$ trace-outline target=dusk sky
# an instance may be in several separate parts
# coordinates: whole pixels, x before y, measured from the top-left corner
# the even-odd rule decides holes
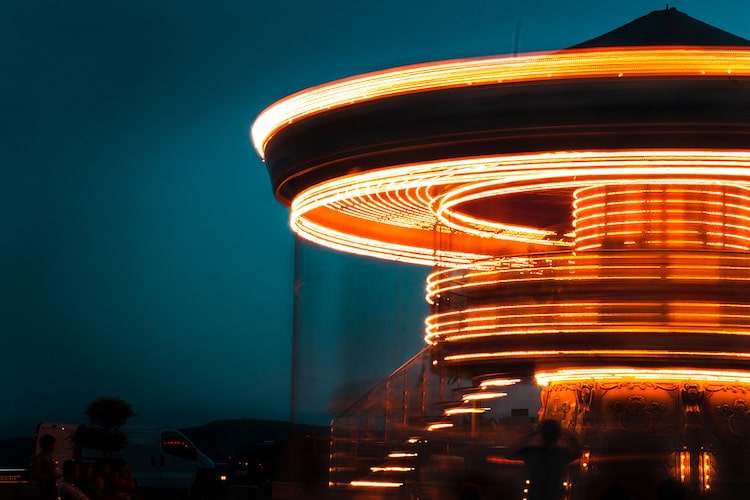
[[[297,90],[359,73],[418,62],[513,52],[520,21],[519,51],[565,48],[615,28],[666,5],[656,1],[445,0],[422,1],[295,0],[202,2],[181,0],[73,1],[6,1],[0,23],[2,139],[0,143],[0,328],[2,332],[0,438],[33,434],[37,422],[84,422],[86,403],[100,396],[118,396],[133,404],[137,423],[185,427],[225,418],[290,418],[294,269],[294,244],[286,209],[274,199],[264,165],[248,139],[251,122],[267,105]],[[371,261],[303,247],[296,285],[306,299],[298,308],[301,376],[327,390],[305,395],[311,409],[298,408],[301,419],[323,423],[341,394],[349,397],[388,374],[422,348],[423,279],[427,269]],[[742,37],[750,39],[750,2],[693,0],[669,2],[680,11]]]

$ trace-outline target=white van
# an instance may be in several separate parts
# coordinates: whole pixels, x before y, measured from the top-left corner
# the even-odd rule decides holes
[[[176,429],[163,428],[122,426],[119,430],[127,436],[128,444],[124,449],[110,456],[125,459],[139,489],[158,489],[181,490],[192,493],[204,493],[212,489],[215,479],[215,463],[199,450],[186,436]],[[50,434],[56,437],[55,458],[59,466],[68,459],[92,462],[103,456],[98,450],[82,449],[79,454],[75,453],[72,438],[78,426],[69,424],[42,423],[38,426],[35,453],[39,450],[38,438],[45,434]]]

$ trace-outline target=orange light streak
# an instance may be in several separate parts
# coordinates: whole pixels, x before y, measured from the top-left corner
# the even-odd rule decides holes
[[[580,382],[594,379],[598,381],[634,380],[657,381],[696,381],[720,383],[729,383],[750,384],[750,371],[711,370],[680,368],[654,369],[640,369],[624,367],[600,367],[598,368],[587,368],[565,369],[548,372],[540,372],[535,375],[538,385],[545,387],[551,383],[568,382]]]
[[[541,358],[567,356],[585,357],[589,356],[595,358],[599,356],[625,357],[643,357],[656,358],[668,356],[675,357],[685,357],[715,359],[730,359],[745,360],[750,359],[750,352],[718,352],[667,350],[646,350],[624,349],[618,350],[614,349],[608,350],[604,349],[578,350],[562,349],[558,350],[532,350],[516,351],[482,352],[463,354],[447,355],[444,359],[449,362],[498,360],[512,358]]]
[[[537,53],[496,57],[462,59],[413,65],[355,76],[302,91],[278,101],[263,111],[256,119],[251,129],[251,139],[259,155],[264,158],[267,144],[276,133],[286,126],[307,117],[353,104],[405,94],[480,85],[502,85],[519,82],[548,82],[557,80],[644,77],[737,77],[750,76],[750,57],[746,48],[682,47],[629,47],[621,48],[574,49],[547,53]]]
[[[706,334],[744,336],[750,335],[750,304],[740,304],[684,302],[564,302],[553,304],[520,304],[467,308],[429,316],[425,321],[425,341],[430,344],[515,335],[525,335],[572,332],[581,333],[595,333],[636,332],[654,334],[679,332],[686,336],[699,333]],[[721,306],[721,314],[716,312]]]
[[[371,472],[410,472],[415,470],[415,467],[393,466],[374,466],[370,468]]]
[[[337,250],[386,259],[435,266],[457,266],[497,256],[480,252],[486,239],[549,247],[572,246],[574,234],[568,234],[560,239],[544,228],[527,227],[465,214],[458,209],[466,203],[484,198],[608,184],[625,186],[642,184],[647,177],[650,185],[676,183],[693,186],[697,189],[704,187],[750,185],[750,151],[668,150],[639,150],[635,151],[595,151],[539,153],[456,159],[391,167],[345,176],[313,186],[298,195],[291,204],[290,226],[302,237]],[[739,234],[747,242],[745,231],[750,231],[750,213],[737,204],[746,213],[726,216],[741,223],[729,223],[721,233]],[[480,251],[435,247],[435,235],[450,232],[450,239],[461,238],[467,248],[475,248]],[[414,231],[408,243],[401,243],[396,228]],[[727,241],[726,247],[744,249],[749,246]],[[384,236],[377,236],[378,227]]]
[[[486,412],[490,410],[490,408],[482,408],[460,407],[455,408],[449,408],[444,411],[444,415],[447,416],[457,415],[464,414],[481,414]]]
[[[427,279],[425,300],[434,305],[441,297],[456,293],[487,289],[488,293],[493,293],[501,287],[522,286],[526,283],[559,283],[585,281],[592,283],[626,281],[635,282],[639,280],[680,283],[701,282],[715,282],[719,279],[726,282],[747,281],[750,277],[750,263],[744,254],[695,252],[651,252],[628,253],[618,252],[575,254],[566,253],[542,254],[522,259],[494,259],[474,263],[470,266],[439,270],[430,274]],[[451,311],[455,314],[464,314],[465,309]],[[433,322],[432,318],[427,319],[428,326]],[[564,299],[564,295],[559,295],[558,300]],[[485,311],[493,309],[478,308]],[[644,282],[645,287],[652,286]]]
[[[359,481],[351,481],[349,484],[354,487],[377,488],[397,488],[403,486],[403,483],[399,482],[377,481],[367,481],[361,480]]]
[[[628,244],[637,246],[680,247],[684,249],[711,246],[736,249],[745,251],[750,249],[750,208],[740,205],[750,200],[750,191],[748,187],[708,184],[696,190],[693,184],[650,184],[650,180],[644,180],[642,186],[594,185],[578,189],[574,193],[573,225],[576,229],[575,246],[578,251],[588,251],[608,246]]]
[[[462,399],[464,402],[479,401],[507,397],[509,393],[503,392],[484,391],[480,392],[476,392],[462,395]]]
[[[493,378],[482,381],[479,385],[481,389],[485,389],[488,387],[505,387],[515,385],[521,382],[521,379],[517,378],[510,378],[512,379],[504,378]]]
[[[427,430],[430,431],[435,431],[435,430],[451,428],[455,425],[454,424],[449,422],[438,422],[440,423],[435,423],[428,425]]]
[[[501,456],[487,456],[486,460],[488,464],[489,463],[503,465],[507,465],[522,466],[526,463],[522,460],[509,459]]]

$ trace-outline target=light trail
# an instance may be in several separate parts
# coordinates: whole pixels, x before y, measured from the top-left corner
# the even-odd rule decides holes
[[[497,57],[475,58],[419,64],[364,74],[311,88],[282,99],[264,110],[256,119],[251,129],[251,139],[259,155],[264,158],[267,144],[279,130],[302,119],[331,110],[364,102],[406,94],[473,86],[500,85],[579,79],[583,80],[655,77],[741,77],[750,75],[750,50],[741,47],[725,48],[703,47],[629,47],[622,48],[573,49],[546,53],[537,53]]]
[[[558,236],[554,231],[462,214],[459,208],[478,199],[498,199],[513,194],[548,192],[603,185],[616,186],[668,185],[676,183],[699,190],[705,187],[723,186],[729,189],[750,186],[750,151],[670,150],[639,150],[635,151],[593,151],[541,153],[458,159],[398,166],[345,176],[321,183],[302,192],[292,201],[290,225],[301,237],[328,247],[361,255],[433,266],[456,266],[511,253],[530,244],[540,249],[573,248],[575,233]],[[747,242],[750,229],[750,213],[738,203],[728,205],[727,219],[742,222],[729,224],[721,234],[732,240]],[[435,247],[435,234],[449,234],[452,248]],[[745,249],[748,245],[727,241],[726,248]]]

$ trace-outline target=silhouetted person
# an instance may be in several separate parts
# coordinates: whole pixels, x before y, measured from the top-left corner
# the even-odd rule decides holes
[[[95,461],[93,465],[90,498],[95,499],[106,497],[110,494],[111,490],[110,479],[110,464],[108,459],[100,458]]]
[[[63,476],[58,487],[58,491],[60,500],[89,500],[88,496],[79,488],[76,484],[79,479],[79,465],[72,460],[68,460],[63,463],[62,470]]]
[[[97,495],[93,484],[94,482],[93,465],[89,462],[79,462],[79,471],[78,478],[75,485],[91,499]]]
[[[117,498],[123,499],[134,500],[138,498],[136,491],[136,484],[131,472],[125,460],[119,458],[115,458],[110,462],[111,495]]]
[[[571,434],[565,433],[564,438],[565,446],[557,445],[563,435],[559,422],[551,420],[544,420],[530,433],[525,436],[525,440],[512,456],[524,460],[530,478],[528,500],[560,500],[563,496],[563,474],[568,463],[578,458],[580,454],[580,446],[577,439]]]
[[[38,493],[39,500],[56,500],[58,495],[57,493],[55,463],[53,455],[55,447],[55,437],[49,434],[45,434],[39,438],[40,451],[32,458],[30,473],[31,482]]]

